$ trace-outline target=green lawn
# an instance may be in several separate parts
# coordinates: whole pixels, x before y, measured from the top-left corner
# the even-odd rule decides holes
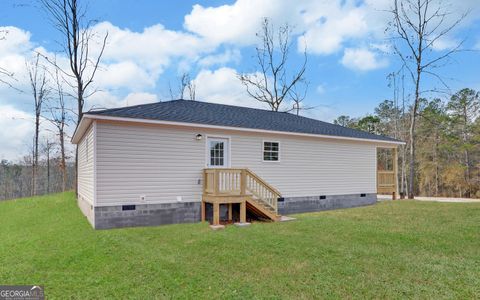
[[[385,202],[368,207],[298,215],[296,221],[281,223],[257,223],[247,228],[228,227],[222,231],[212,231],[205,223],[96,231],[92,229],[77,207],[72,192],[29,199],[0,202],[0,284],[42,284],[49,299],[77,298],[81,299],[102,298],[190,298],[194,299],[217,298],[394,298],[480,298],[480,204],[438,203],[405,201]]]

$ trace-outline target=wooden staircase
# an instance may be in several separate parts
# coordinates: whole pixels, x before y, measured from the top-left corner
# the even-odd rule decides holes
[[[240,223],[246,223],[246,210],[261,219],[275,221],[279,220],[277,201],[282,196],[278,191],[249,169],[221,168],[215,168],[213,169],[204,169],[204,188],[202,206],[202,220],[205,220],[205,203],[209,203],[213,204],[214,210],[213,225],[219,225],[219,205],[228,204],[231,211],[231,204],[236,203],[240,203]]]

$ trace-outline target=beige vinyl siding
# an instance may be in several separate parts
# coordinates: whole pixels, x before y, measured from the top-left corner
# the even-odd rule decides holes
[[[78,193],[80,197],[87,201],[91,204],[94,204],[94,138],[94,128],[93,123],[86,132],[78,145]]]
[[[376,193],[376,149],[374,144],[356,142],[332,140],[309,138],[304,138],[256,136],[244,136],[240,135],[232,138],[232,167],[248,167],[279,190],[284,197],[291,197],[364,193]],[[262,156],[263,141],[278,141],[280,148],[280,158],[278,162],[272,161],[263,161]]]
[[[196,140],[192,130],[174,130],[162,127],[150,126],[115,125],[104,123],[98,123],[97,130],[97,201],[98,205],[118,203],[141,203],[141,196],[146,196],[146,202],[154,203],[161,202],[177,202],[177,196],[181,196],[183,202],[199,201],[202,189],[201,179],[205,156],[204,144]]]
[[[129,203],[142,203],[140,197],[145,194],[147,203],[175,202],[180,195],[183,202],[200,201],[202,192],[202,171],[206,162],[206,136],[219,137],[230,137],[231,146],[231,167],[248,167],[278,189],[284,197],[371,193],[376,193],[376,144],[370,143],[322,139],[318,138],[283,136],[284,135],[243,133],[236,131],[197,129],[182,127],[99,122],[96,129],[97,137],[97,205]],[[263,141],[280,141],[280,162],[263,162]],[[199,133],[204,136],[200,142],[194,138]]]

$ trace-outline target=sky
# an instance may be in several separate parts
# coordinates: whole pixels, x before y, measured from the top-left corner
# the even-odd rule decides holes
[[[306,46],[308,57],[306,78],[309,82],[305,105],[314,108],[304,112],[306,116],[330,122],[341,114],[359,117],[372,112],[379,102],[392,98],[393,90],[389,85],[388,74],[400,69],[400,60],[394,55],[385,30],[391,17],[386,11],[391,6],[392,0],[251,0],[219,1],[96,0],[88,2],[88,17],[96,22],[92,29],[100,37],[108,32],[106,49],[92,88],[97,91],[86,100],[86,110],[115,107],[170,100],[169,86],[175,89],[181,74],[188,73],[195,84],[197,100],[253,107],[267,108],[250,98],[236,75],[240,73],[252,73],[257,71],[254,56],[258,39],[254,33],[259,32],[262,19],[267,16],[275,27],[287,24],[292,28],[290,65],[294,70],[302,61],[302,52]],[[62,38],[36,0],[1,0],[0,5],[0,67],[14,74],[14,79],[9,81],[16,89],[0,83],[0,159],[19,159],[28,152],[33,136],[33,103],[25,65],[39,52],[49,57],[56,57],[60,64],[67,65],[60,44]],[[431,55],[440,55],[464,39],[463,52],[457,53],[449,63],[437,70],[453,92],[466,86],[480,91],[480,0],[463,0],[446,3],[453,19],[463,12],[470,11],[459,27],[434,45]],[[42,136],[54,139],[53,127],[46,120],[42,120]],[[433,78],[426,78],[424,90],[437,88],[441,83]],[[98,53],[100,43],[93,41],[92,54]],[[407,98],[410,91],[410,80],[406,78]]]

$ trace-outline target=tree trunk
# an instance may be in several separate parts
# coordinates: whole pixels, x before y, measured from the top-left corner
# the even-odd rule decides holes
[[[419,51],[420,54],[417,60],[417,75],[415,85],[415,101],[411,117],[411,121],[409,133],[410,133],[410,170],[409,179],[410,185],[409,183],[408,199],[414,199],[415,179],[415,139],[416,141],[415,133],[415,129],[417,112],[419,103],[420,93],[420,83],[422,70],[421,69],[421,61],[422,63],[421,51]],[[421,49],[422,45],[420,42],[419,49]]]
[[[438,130],[439,129],[435,128],[435,135],[434,154],[435,174],[435,196],[438,196],[439,190],[439,168],[438,153],[439,139],[439,135]]]
[[[410,130],[409,129],[410,136],[409,140],[410,144],[409,161],[409,183],[408,196],[409,200],[414,198],[414,191],[415,163],[415,133],[416,111],[415,107],[413,113],[412,111]]]
[[[406,151],[405,146],[402,146],[402,158],[401,177],[401,187],[400,198],[403,199],[405,198],[406,188]]]
[[[467,189],[465,195],[468,198],[472,197],[471,196],[471,185],[470,187],[471,180],[470,159],[468,149],[465,148],[464,152],[465,162],[465,180],[467,185]],[[468,142],[468,135],[467,131],[468,123],[467,109],[466,104],[463,108],[463,119],[464,123],[463,130],[463,138],[464,148]]]
[[[47,142],[47,194],[51,193],[50,192],[50,149],[48,143],[48,139]]]
[[[77,95],[78,113],[77,126],[79,125],[83,115],[83,86],[82,79],[77,77]],[[75,193],[77,197],[78,195],[78,145],[76,145],[75,148]]]
[[[59,133],[60,138],[61,158],[61,162],[62,182],[62,192],[65,192],[66,186],[66,162],[65,153],[64,136],[63,125],[62,128]]]
[[[32,190],[33,195],[37,195],[37,188],[38,164],[38,156],[39,136],[39,128],[40,116],[37,111],[36,116],[35,123],[35,127],[34,156],[33,170],[32,172],[33,176],[32,180],[33,184],[33,192]]]

